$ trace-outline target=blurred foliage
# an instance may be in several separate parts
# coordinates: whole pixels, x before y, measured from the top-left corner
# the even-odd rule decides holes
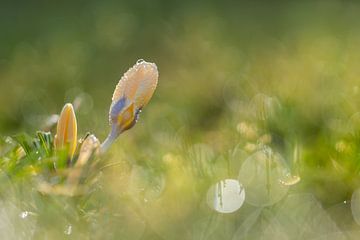
[[[360,187],[360,94],[359,85],[360,35],[359,24],[360,4],[355,1],[177,1],[21,1],[2,1],[0,5],[0,132],[1,138],[0,151],[1,185],[0,223],[4,239],[62,239],[66,237],[80,239],[259,239],[358,239],[359,208],[349,205],[360,200],[352,193]],[[158,87],[152,100],[133,129],[123,134],[105,156],[93,158],[99,165],[85,176],[96,178],[81,195],[72,196],[39,191],[38,184],[44,182],[52,184],[63,183],[70,167],[65,156],[53,152],[51,142],[48,146],[41,131],[52,131],[53,114],[58,114],[66,101],[75,105],[79,126],[79,136],[86,136],[87,131],[95,134],[102,141],[109,130],[107,115],[113,89],[121,75],[140,58],[157,64],[160,74]],[[268,180],[272,180],[270,172],[284,165],[286,174],[301,178],[300,182],[283,189],[284,198],[269,206],[245,203],[235,214],[218,214],[206,206],[206,193],[210,186],[225,178],[241,179],[240,167],[254,167],[249,159],[265,148],[281,157],[263,169]],[[19,158],[20,144],[27,154]],[[63,171],[53,170],[55,160]],[[246,183],[250,189],[256,178]],[[268,189],[279,187],[275,181]],[[251,177],[251,171],[242,170]],[[267,201],[259,196],[258,202]],[[284,174],[281,168],[276,174]]]

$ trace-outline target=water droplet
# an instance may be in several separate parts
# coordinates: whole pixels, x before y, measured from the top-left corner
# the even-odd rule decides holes
[[[207,193],[207,202],[210,208],[211,208],[218,212],[223,213],[231,213],[237,211],[243,204],[245,200],[245,191],[243,187],[239,181],[232,179],[226,179],[221,181],[210,187]]]
[[[21,217],[19,218],[25,219],[29,214],[29,212],[28,211],[24,211],[22,212],[21,212],[19,216]]]
[[[11,137],[7,137],[6,136],[5,141],[7,144],[11,144],[13,141]]]
[[[67,225],[64,232],[65,235],[71,235],[72,231],[72,226],[71,225]]]
[[[138,59],[136,62],[136,64],[140,64],[146,61],[143,59]]]
[[[301,179],[300,176],[296,175],[292,175],[289,173],[285,175],[285,177],[279,180],[280,183],[286,186],[291,186],[296,184],[300,182]]]

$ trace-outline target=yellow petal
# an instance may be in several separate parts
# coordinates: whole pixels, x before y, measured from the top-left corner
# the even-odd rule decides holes
[[[75,152],[77,143],[77,123],[75,113],[72,104],[69,103],[64,106],[60,115],[59,118],[57,126],[57,132],[55,138],[54,144],[56,149],[62,149],[66,147],[68,148],[69,152],[69,157],[72,158]]]
[[[124,74],[117,85],[112,98],[113,103],[118,101],[124,97],[135,104],[135,109],[140,109],[148,103],[152,96],[156,88],[158,80],[158,72],[156,64],[147,62],[143,60],[138,60],[137,63]]]
[[[118,119],[117,123],[118,125],[123,131],[128,129],[132,127],[135,124],[136,120],[136,115],[135,108],[133,103],[130,104],[130,105],[123,110],[121,114],[118,115]]]

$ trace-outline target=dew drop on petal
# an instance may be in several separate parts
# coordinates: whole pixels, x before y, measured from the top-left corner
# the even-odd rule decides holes
[[[143,60],[145,59],[138,59],[136,62],[136,64],[140,64],[146,61]]]

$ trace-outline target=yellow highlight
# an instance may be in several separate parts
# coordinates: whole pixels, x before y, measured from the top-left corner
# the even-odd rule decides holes
[[[117,123],[118,125],[122,130],[126,130],[133,126],[135,119],[135,108],[134,103],[132,103],[120,114],[119,114]]]
[[[77,123],[75,113],[72,104],[68,103],[63,108],[59,117],[58,123],[57,126],[57,132],[55,136],[55,139],[54,144],[56,149],[59,149],[68,148],[68,154],[70,158],[72,158],[75,152],[77,144]]]

